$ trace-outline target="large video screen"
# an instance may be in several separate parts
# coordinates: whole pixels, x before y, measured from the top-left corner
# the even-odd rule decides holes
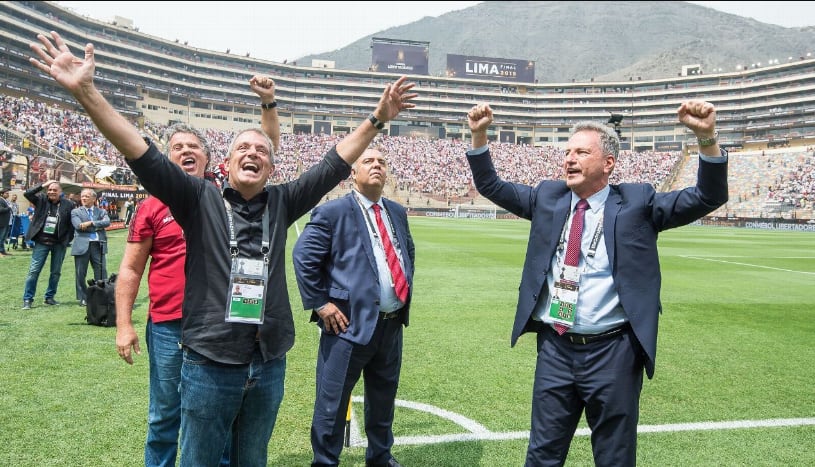
[[[399,43],[398,41],[388,42],[382,42],[372,41],[372,60],[371,71],[378,72],[408,74],[429,75],[429,70],[428,62],[429,56],[429,43]]]

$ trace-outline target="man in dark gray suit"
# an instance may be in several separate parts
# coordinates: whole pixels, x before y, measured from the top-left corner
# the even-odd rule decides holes
[[[106,229],[111,223],[108,213],[104,210],[95,206],[97,198],[97,194],[94,190],[87,188],[81,191],[80,200],[81,206],[71,210],[71,221],[75,231],[71,252],[74,257],[75,265],[76,296],[81,306],[85,306],[87,297],[87,285],[86,278],[89,262],[92,266],[94,281],[105,280],[107,276],[105,255],[107,254],[107,242]]]
[[[402,358],[403,327],[408,325],[415,254],[414,244],[408,226],[406,211],[402,206],[381,196],[387,177],[387,161],[380,150],[370,149],[364,152],[352,167],[351,173],[355,189],[348,195],[315,208],[293,251],[295,273],[304,307],[312,310],[312,321],[316,321],[321,330],[316,373],[316,394],[311,431],[313,455],[312,466],[338,466],[344,440],[343,436],[350,395],[361,374],[364,378],[365,400],[365,426],[368,442],[366,466],[399,467],[390,450],[393,443],[392,426]]]
[[[10,254],[6,252],[6,238],[11,227],[12,214],[12,208],[11,203],[7,200],[8,196],[8,189],[0,189],[0,256],[9,256]]]
[[[579,122],[573,127],[563,163],[563,180],[542,181],[535,187],[500,180],[489,154],[487,130],[494,116],[488,104],[475,105],[467,115],[474,148],[466,154],[479,193],[510,212],[532,222],[511,340],[513,347],[521,333],[536,332],[538,353],[533,390],[531,430],[526,460],[527,467],[563,465],[578,422],[584,410],[591,430],[594,459],[597,466],[635,466],[639,401],[644,367],[650,379],[654,372],[661,279],[656,239],[660,231],[686,225],[715,210],[728,200],[727,153],[718,147],[714,105],[701,101],[687,101],[678,108],[678,119],[697,136],[700,150],[697,185],[672,192],[656,192],[650,184],[628,183],[608,184],[619,153],[619,138],[612,128],[592,122]]]

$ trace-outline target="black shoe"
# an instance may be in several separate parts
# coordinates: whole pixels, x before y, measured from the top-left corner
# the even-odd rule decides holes
[[[47,298],[44,300],[44,304],[53,306],[54,305],[59,305],[58,301],[57,303],[53,298]]]
[[[385,463],[379,464],[366,461],[366,467],[402,467],[401,464],[396,461],[395,458],[391,458]]]
[[[29,310],[32,308],[32,304],[33,304],[31,300],[24,300],[23,303],[22,310]]]
[[[86,307],[86,301],[84,300],[80,300],[79,303],[80,306],[85,307]]]

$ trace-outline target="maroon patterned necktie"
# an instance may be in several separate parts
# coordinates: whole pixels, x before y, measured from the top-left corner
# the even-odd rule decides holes
[[[373,208],[380,236],[385,252],[387,261],[392,278],[396,295],[402,303],[406,303],[408,292],[408,284],[400,263],[381,215],[380,211],[381,207],[377,204],[373,204]]]
[[[566,256],[564,261],[566,265],[570,266],[577,267],[579,262],[585,211],[589,206],[588,202],[584,199],[580,199],[576,205],[576,209],[572,219],[567,246]],[[555,330],[561,335],[565,333],[570,327],[566,325],[558,323],[554,323]]]

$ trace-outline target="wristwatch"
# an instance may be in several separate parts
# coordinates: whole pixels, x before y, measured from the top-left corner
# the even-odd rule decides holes
[[[377,130],[381,130],[383,129],[385,124],[378,119],[377,119],[373,113],[371,113],[368,118],[368,119]]]
[[[717,142],[718,135],[718,131],[714,131],[714,133],[712,137],[708,138],[698,138],[697,136],[698,143],[700,147],[706,147],[715,145]]]

